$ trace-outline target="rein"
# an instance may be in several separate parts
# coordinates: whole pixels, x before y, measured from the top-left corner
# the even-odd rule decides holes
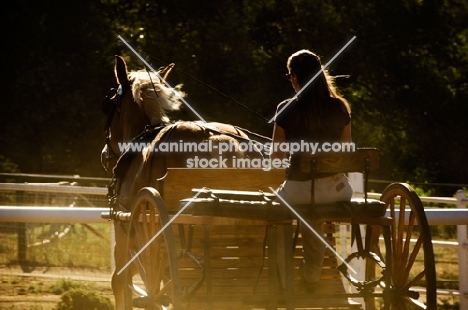
[[[247,129],[237,126],[233,126],[238,130],[240,130],[254,136],[261,138],[265,140],[269,141],[273,140],[269,137],[267,137],[251,131]]]
[[[217,93],[221,96],[232,101],[236,104],[252,113],[265,120],[269,122],[269,121],[270,120],[260,113],[252,109],[246,105],[220,91],[212,86],[189,74],[181,70],[175,68],[174,70],[185,75],[190,78],[208,88]],[[145,55],[148,58],[154,59],[164,66],[167,66],[167,63],[155,57],[143,52],[139,50],[137,50],[139,54]]]

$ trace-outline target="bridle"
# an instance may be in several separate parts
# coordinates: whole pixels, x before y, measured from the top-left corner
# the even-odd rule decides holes
[[[132,86],[131,82],[119,86],[118,88],[111,88],[108,92],[106,96],[102,101],[101,106],[101,110],[106,116],[106,122],[104,127],[105,133],[105,147],[101,155],[101,162],[105,170],[108,171],[108,165],[111,160],[118,159],[121,154],[117,154],[113,149],[111,145],[111,134],[110,129],[115,113],[120,114],[122,105],[122,99],[125,91]],[[156,87],[148,70],[147,70],[149,78],[154,89],[156,89]],[[155,95],[159,97],[157,91],[155,91]],[[159,71],[162,69],[161,67]]]
[[[108,92],[106,96],[102,101],[101,106],[101,110],[106,116],[106,120],[104,128],[105,132],[105,146],[101,154],[101,163],[104,169],[109,173],[109,163],[120,158],[120,154],[117,154],[113,149],[111,145],[111,131],[110,129],[115,113],[120,114],[121,110],[123,93],[124,94],[123,88],[120,84],[118,88],[111,88]],[[117,196],[116,186],[117,181],[112,170],[113,175],[107,187],[108,191],[107,196],[109,208],[109,220],[115,220],[115,213],[118,209],[125,210],[125,208],[119,204]]]
[[[108,129],[109,128],[113,118],[114,114],[117,110],[117,103],[120,99],[117,97],[121,97],[123,93],[121,86],[118,87],[120,88],[111,88],[108,92],[106,96],[103,100],[101,104],[101,110],[107,117],[106,123],[105,124],[104,129]]]
[[[108,165],[110,161],[115,159],[119,157],[119,155],[115,153],[111,145],[111,136],[110,127],[115,114],[116,113],[120,114],[122,102],[123,90],[122,85],[117,88],[111,88],[108,92],[106,96],[103,100],[101,104],[101,110],[106,116],[106,122],[104,127],[105,133],[105,147],[101,156],[101,161],[103,166],[106,171],[108,171]]]

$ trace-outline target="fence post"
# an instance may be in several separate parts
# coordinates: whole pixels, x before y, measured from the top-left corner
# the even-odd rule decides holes
[[[357,197],[364,197],[364,177],[362,173],[348,173],[348,177],[354,191],[354,195]],[[357,273],[353,275],[356,279],[361,280],[365,280],[365,261],[361,259],[357,259],[350,261],[350,265]],[[342,276],[342,281],[345,288],[347,287],[348,293],[357,293],[356,288],[346,279]],[[351,226],[345,225],[341,225],[344,226],[343,230],[340,230],[341,234],[341,242],[346,245],[346,229]],[[361,298],[349,298],[353,301],[361,304],[364,310],[366,308],[365,301]],[[365,242],[365,225],[360,225],[361,235],[363,239],[363,242]],[[351,252],[357,252],[357,246],[355,241],[351,248]],[[343,257],[347,257],[348,255],[343,255]]]
[[[16,223],[17,231],[18,261],[23,272],[28,273],[32,271],[28,257],[28,250],[27,246],[28,244],[26,232],[26,227],[27,223],[23,222],[20,223]],[[21,206],[24,202],[24,191],[16,191],[16,203]]]
[[[111,268],[111,272],[113,273],[115,269],[115,259],[114,255],[115,237],[115,230],[114,223],[112,222],[109,224],[111,225],[110,240],[110,256]]]
[[[460,303],[460,309],[468,309],[468,236],[467,232],[468,222],[467,225],[458,225],[457,228],[458,250],[459,274],[459,281]],[[458,190],[456,194],[457,200],[457,208],[466,208],[468,205],[468,199],[465,192],[462,190]]]

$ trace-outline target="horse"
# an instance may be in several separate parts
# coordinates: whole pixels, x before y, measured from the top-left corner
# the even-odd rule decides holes
[[[106,131],[106,144],[101,155],[102,164],[107,171],[113,171],[113,182],[110,193],[115,191],[116,202],[113,207],[132,212],[131,200],[142,187],[156,187],[156,181],[164,176],[168,167],[187,167],[188,160],[196,157],[203,159],[221,158],[218,151],[201,152],[194,149],[188,151],[158,152],[153,150],[164,143],[173,142],[180,145],[184,143],[211,143],[207,145],[225,143],[232,147],[221,155],[225,158],[247,158],[262,158],[262,153],[257,150],[243,152],[237,147],[241,141],[250,141],[248,135],[242,130],[232,125],[214,122],[188,121],[171,122],[167,113],[180,109],[184,95],[180,85],[170,88],[164,81],[174,66],[173,63],[159,70],[157,74],[143,70],[128,72],[125,60],[119,56],[115,56],[115,64],[114,71],[119,88],[111,91],[103,102],[102,109],[107,114]],[[111,284],[115,300],[115,309],[132,309],[132,292],[129,287],[128,273],[135,273],[135,267],[131,265],[119,276],[118,271],[125,266],[127,257],[125,242],[127,228],[125,222],[114,221],[115,238],[114,251],[115,268],[112,275]],[[124,150],[121,146],[127,143],[137,143],[144,141],[144,147],[139,151]],[[226,160],[226,166],[230,166]]]

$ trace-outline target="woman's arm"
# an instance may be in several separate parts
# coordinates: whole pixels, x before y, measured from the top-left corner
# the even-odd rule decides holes
[[[344,128],[342,134],[340,143],[341,142],[352,142],[351,133],[351,122],[349,122]]]
[[[281,160],[285,158],[287,154],[287,153],[279,151],[277,147],[275,152],[275,150],[274,145],[278,145],[281,143],[286,142],[286,137],[285,130],[281,127],[279,126],[275,123],[274,125],[272,141],[272,145],[273,151],[270,156],[271,161],[272,160],[277,158]]]

